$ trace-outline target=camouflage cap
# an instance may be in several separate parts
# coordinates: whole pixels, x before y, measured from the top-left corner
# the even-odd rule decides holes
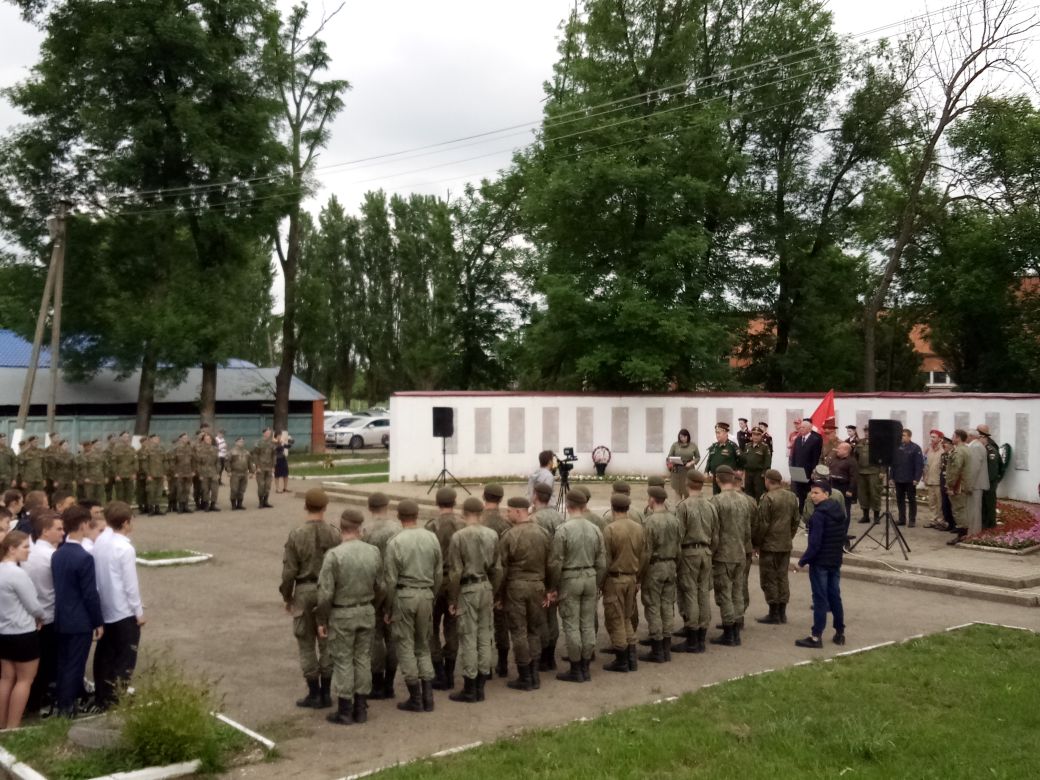
[[[436,492],[435,501],[438,506],[452,506],[456,503],[457,497],[457,493],[453,488],[447,487],[442,487]]]
[[[519,496],[513,496],[508,499],[507,504],[508,508],[521,509],[527,509],[530,507],[530,503],[527,498]]]
[[[579,491],[585,496],[586,502],[591,499],[591,490],[585,485],[579,485],[575,488]]]
[[[483,495],[486,500],[490,500],[494,502],[500,502],[504,496],[504,489],[500,484],[494,483],[490,483],[484,486]]]
[[[703,485],[707,480],[706,475],[697,469],[689,469],[687,473],[687,482],[691,484],[699,484]]]
[[[367,505],[370,510],[382,508],[389,505],[389,498],[383,493],[378,491],[369,495],[367,501]]]
[[[731,474],[730,475],[734,474],[733,468],[724,464],[715,469],[715,475]]]
[[[566,495],[567,502],[581,506],[585,506],[588,500],[584,493],[577,489],[570,489]]]
[[[667,483],[663,477],[654,475],[656,476],[650,476],[647,481],[648,487],[658,486],[662,487]]]
[[[779,483],[782,482],[782,475],[778,470],[774,469],[768,469],[764,474],[764,479]]]
[[[345,509],[340,516],[340,526],[341,530],[355,529],[360,527],[364,521],[363,515],[357,509]]]
[[[658,486],[652,486],[648,488],[648,493],[649,497],[658,501],[667,501],[667,493],[664,487]]]
[[[631,504],[631,500],[629,496],[624,493],[616,492],[611,497],[610,501],[612,510],[620,512],[627,512]]]
[[[553,488],[551,484],[539,482],[535,484],[533,492],[539,497],[545,500],[551,499]]]
[[[469,496],[464,502],[462,506],[463,512],[469,514],[481,514],[484,508],[483,502],[478,498],[474,496]]]
[[[628,482],[620,480],[613,482],[612,488],[613,492],[628,495],[631,493],[631,487]]]
[[[419,509],[418,505],[414,500],[406,499],[399,502],[397,506],[397,513],[400,519],[413,519],[418,517]]]
[[[324,509],[328,504],[328,496],[322,488],[316,487],[308,490],[305,494],[305,504],[308,508],[319,509]]]

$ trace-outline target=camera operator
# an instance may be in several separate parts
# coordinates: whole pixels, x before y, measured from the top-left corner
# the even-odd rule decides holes
[[[551,450],[543,450],[538,454],[539,468],[529,477],[528,484],[527,493],[529,500],[534,501],[534,493],[535,485],[540,484],[547,484],[551,489],[554,487],[555,477],[550,467],[554,454]],[[551,505],[552,502],[550,493],[550,498],[546,503]]]

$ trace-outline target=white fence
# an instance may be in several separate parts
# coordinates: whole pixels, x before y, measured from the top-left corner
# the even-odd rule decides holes
[[[666,453],[681,427],[689,429],[703,456],[714,438],[713,429],[717,421],[730,422],[735,435],[737,418],[767,423],[775,445],[774,466],[787,476],[786,442],[794,419],[810,416],[822,399],[822,394],[708,394],[615,395],[590,393],[418,392],[395,394],[391,399],[392,438],[390,480],[432,480],[442,468],[442,440],[432,436],[432,406],[453,408],[455,433],[447,442],[447,468],[459,478],[530,474],[537,466],[537,453],[545,448],[561,453],[563,447],[573,446],[579,458],[574,474],[594,473],[590,452],[599,444],[609,447],[613,455],[606,474],[629,475],[664,473]],[[847,424],[857,424],[862,432],[871,418],[897,419],[914,432],[914,440],[926,447],[928,431],[936,427],[949,435],[955,429],[987,424],[998,444],[1009,443],[1013,448],[1012,460],[999,495],[1036,502],[1040,471],[1040,395],[882,393],[836,395],[835,408],[841,436]]]

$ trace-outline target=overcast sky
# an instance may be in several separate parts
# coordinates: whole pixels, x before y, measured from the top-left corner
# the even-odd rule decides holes
[[[435,143],[540,119],[543,82],[551,76],[560,23],[574,3],[569,0],[349,0],[343,10],[330,22],[324,33],[333,58],[333,76],[349,79],[353,87],[332,132],[332,139],[317,165],[325,166]],[[401,160],[346,166],[320,171],[319,203],[334,192],[350,210],[355,209],[365,191],[382,187],[388,191],[433,193],[442,196],[459,192],[468,179],[478,180],[507,165],[513,148],[530,140],[530,132],[493,137],[474,144]],[[951,4],[952,0],[830,0],[838,32],[856,34]],[[39,33],[21,20],[12,5],[0,0],[0,85],[7,86],[24,77],[37,56]],[[19,120],[10,105],[0,99],[0,131]],[[312,14],[319,15],[323,2],[312,0]],[[326,8],[334,8],[339,0],[324,0]],[[288,10],[292,2],[279,0],[279,5]]]

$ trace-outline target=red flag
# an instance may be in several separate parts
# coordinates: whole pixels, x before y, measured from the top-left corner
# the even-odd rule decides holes
[[[834,397],[834,392],[832,388],[825,396],[820,404],[810,418],[814,430],[822,434],[824,425],[827,420],[835,418]]]

